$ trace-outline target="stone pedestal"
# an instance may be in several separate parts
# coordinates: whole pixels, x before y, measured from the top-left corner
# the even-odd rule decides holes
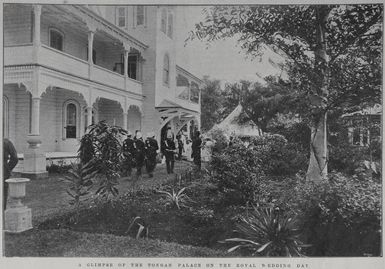
[[[4,218],[5,216],[5,232],[15,233],[19,233],[33,228],[32,225],[32,214],[31,209],[23,205],[21,199],[25,197],[25,191],[26,183],[30,180],[27,178],[12,178],[5,181],[9,184],[9,194],[10,200],[5,211]]]
[[[28,149],[24,153],[24,168],[21,176],[32,179],[39,178],[45,178],[49,175],[46,170],[46,157],[45,152],[42,151],[40,147],[41,143],[40,136],[29,135],[27,141],[29,145]]]

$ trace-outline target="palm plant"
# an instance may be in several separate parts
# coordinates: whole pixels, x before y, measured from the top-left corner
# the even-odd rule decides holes
[[[165,203],[166,206],[170,206],[176,208],[180,210],[183,207],[188,207],[187,204],[191,201],[187,194],[183,192],[185,192],[186,188],[185,187],[176,192],[173,188],[172,192],[164,191],[160,190],[158,191],[159,193],[164,195]]]
[[[112,126],[103,121],[89,126],[89,131],[81,140],[81,145],[79,149],[79,156],[82,163],[86,162],[91,164],[92,171],[96,171],[100,180],[99,188],[96,190],[96,194],[100,195],[108,201],[111,196],[115,196],[119,193],[117,188],[120,168],[121,152],[122,152],[121,147],[122,147],[120,139],[126,132],[124,129],[118,126]]]
[[[81,164],[72,164],[70,169],[64,179],[70,182],[70,186],[66,191],[68,195],[72,197],[72,201],[71,199],[69,203],[75,206],[76,214],[76,222],[79,218],[79,211],[81,202],[83,197],[90,193],[90,190],[93,186],[93,179],[98,171],[89,172],[92,168],[89,163],[85,165]]]
[[[244,248],[250,251],[253,256],[259,255],[264,256],[286,256],[290,257],[295,256],[303,256],[301,249],[310,245],[304,245],[299,239],[300,232],[297,226],[297,222],[295,216],[288,214],[281,214],[280,210],[271,208],[259,209],[253,206],[253,211],[244,216],[240,217],[240,221],[236,225],[236,231],[242,237],[226,239],[225,242],[238,243],[227,251],[231,252],[241,248]]]

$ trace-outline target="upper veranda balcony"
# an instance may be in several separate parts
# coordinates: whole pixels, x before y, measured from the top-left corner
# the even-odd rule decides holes
[[[142,60],[141,52],[146,49],[146,45],[135,39],[83,6],[63,5],[42,5],[6,4],[4,8],[4,67],[14,66],[34,65],[53,70],[66,76],[70,75],[85,81],[103,85],[113,89],[127,91],[135,94],[142,95]]]

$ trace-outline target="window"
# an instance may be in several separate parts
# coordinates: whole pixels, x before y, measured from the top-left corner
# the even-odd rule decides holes
[[[169,12],[167,9],[162,9],[161,18],[161,31],[171,38],[173,37],[173,15],[170,10]]]
[[[198,84],[194,82],[191,82],[190,97],[190,101],[195,103],[199,103],[199,98],[200,92]]]
[[[161,31],[165,33],[166,35],[167,27],[167,13],[166,9],[162,9],[161,20]]]
[[[51,47],[58,50],[63,51],[63,42],[64,38],[62,33],[59,31],[55,29],[50,29],[49,33],[49,37],[50,47]]]
[[[168,16],[168,24],[167,37],[168,35],[171,39],[173,35],[173,17],[171,13],[169,13]]]
[[[127,12],[125,7],[117,7],[116,12],[116,25],[120,27],[126,27],[126,21],[127,23],[126,16]]]
[[[163,80],[164,84],[168,85],[169,83],[169,68],[170,64],[169,61],[169,57],[167,54],[164,56],[163,69]]]
[[[77,104],[73,101],[67,101],[64,106],[64,129],[65,129],[64,133],[64,137],[67,139],[71,138],[75,138],[77,137],[78,115],[78,108]]]
[[[6,96],[3,96],[3,136],[7,138],[9,137],[9,114],[8,103],[9,105],[8,98]]]
[[[137,59],[138,59],[137,55],[129,55],[128,58],[128,70],[127,68],[128,73],[128,77],[132,78],[133,79],[137,79]]]
[[[178,74],[176,78],[176,82],[178,89],[182,89],[178,91],[178,98],[184,99],[185,100],[189,100],[190,96],[189,83],[188,79],[186,77],[179,74]]]
[[[137,6],[136,9],[136,26],[140,26],[141,25],[145,26],[146,16],[146,10],[145,6]]]

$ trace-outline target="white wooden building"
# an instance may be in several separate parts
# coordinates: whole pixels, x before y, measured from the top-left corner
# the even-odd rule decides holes
[[[80,139],[85,132],[88,125],[103,120],[131,131],[140,130],[145,134],[152,131],[160,138],[165,126],[171,127],[176,133],[186,125],[200,126],[200,86],[201,80],[183,68],[176,60],[176,47],[175,19],[178,14],[177,8],[165,6],[93,6],[69,5],[5,4],[3,11],[4,47],[3,132],[15,145],[21,160],[19,170],[29,177],[44,176],[46,172],[47,157],[74,156],[78,148]]]

